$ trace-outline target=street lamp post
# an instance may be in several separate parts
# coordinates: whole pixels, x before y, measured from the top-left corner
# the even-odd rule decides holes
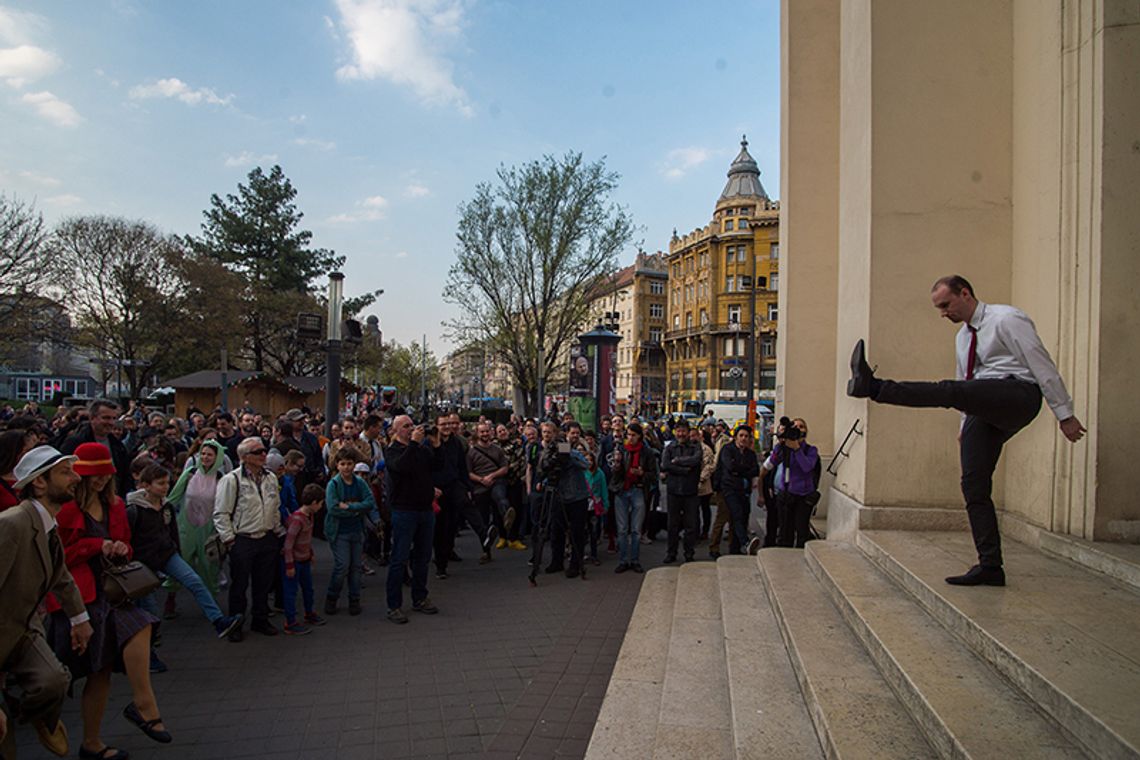
[[[326,433],[331,439],[332,427],[339,415],[339,394],[341,374],[342,342],[341,329],[343,301],[343,285],[344,275],[339,272],[331,272],[329,278],[327,328],[327,337],[325,427]]]

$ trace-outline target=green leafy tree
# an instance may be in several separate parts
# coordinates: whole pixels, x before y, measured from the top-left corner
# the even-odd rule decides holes
[[[267,174],[260,166],[249,173],[246,184],[239,184],[237,194],[211,195],[210,207],[204,211],[200,237],[187,237],[186,242],[197,254],[216,261],[239,277],[239,290],[244,307],[241,320],[244,330],[243,358],[255,371],[268,371],[283,376],[319,371],[323,361],[318,349],[300,344],[295,338],[296,313],[322,309],[315,292],[321,278],[342,266],[346,258],[326,249],[312,247],[312,232],[300,228],[303,217],[295,202],[297,191],[279,166],[274,166]],[[367,293],[356,308],[365,308],[376,296]]]
[[[7,360],[23,341],[23,320],[29,309],[40,303],[53,276],[54,258],[45,255],[49,231],[41,215],[32,205],[0,194],[0,362]]]
[[[429,349],[425,355],[423,345],[417,341],[404,345],[394,340],[374,344],[367,341],[346,359],[346,368],[350,372],[353,367],[358,368],[361,383],[396,386],[398,403],[419,405],[422,397],[421,388],[425,377],[429,397],[436,397],[442,384],[442,375],[437,357]]]
[[[456,260],[450,270],[444,298],[460,307],[461,316],[448,324],[458,343],[484,342],[509,364],[516,389],[522,392],[529,415],[539,411],[538,388],[562,369],[567,351],[589,311],[591,292],[615,268],[618,253],[633,240],[634,226],[626,210],[609,200],[620,177],[606,169],[603,160],[587,163],[580,153],[569,153],[560,159],[550,156],[516,167],[499,167],[497,184],[480,183],[473,198],[460,206]]]

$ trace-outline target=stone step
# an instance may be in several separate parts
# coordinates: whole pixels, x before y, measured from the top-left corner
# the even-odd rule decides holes
[[[765,593],[760,577],[760,570],[754,556],[723,556],[715,563],[718,574],[736,760],[757,760],[782,757],[812,760],[823,757],[821,747],[797,681],[770,602]]]
[[[916,600],[884,574],[854,545],[816,541],[808,543],[804,557],[880,670],[942,757],[1004,760],[1008,758],[1085,758],[1085,751],[1021,693],[923,609]]]
[[[668,642],[664,680],[656,736],[652,754],[654,760],[687,760],[696,756],[713,760],[728,760],[733,757],[732,721],[720,596],[716,563],[685,563],[678,572],[670,638]],[[644,745],[639,756],[648,756]],[[661,648],[659,656],[664,655],[667,649]]]
[[[766,548],[759,551],[758,558],[762,578],[820,741],[828,758],[904,758],[908,760],[938,757],[906,709],[887,683],[806,563],[803,549]]]
[[[1074,561],[1079,564],[1109,576],[1128,585],[1134,590],[1140,591],[1140,545],[1132,544],[1116,544],[1104,542],[1093,542],[1069,536],[1042,531],[1039,540],[1041,549],[1048,553]]]
[[[653,747],[656,739],[667,661],[664,655],[668,651],[672,628],[674,605],[677,593],[678,568],[657,568],[646,573],[586,753],[587,760],[617,759],[622,760],[646,755],[647,748]]]
[[[1109,758],[1140,758],[1140,621],[1140,598],[1126,585],[1062,559],[1055,558],[1008,539],[1002,543],[1008,584],[1004,587],[958,587],[945,584],[943,578],[963,571],[977,560],[972,542],[968,533],[860,531],[855,542],[871,560],[915,597],[934,618],[955,634],[1084,745],[1092,756]]]

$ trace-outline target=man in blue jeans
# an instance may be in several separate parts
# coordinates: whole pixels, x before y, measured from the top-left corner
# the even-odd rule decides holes
[[[624,445],[616,440],[610,461],[612,477],[610,482],[616,519],[619,560],[614,573],[622,573],[630,569],[639,574],[644,572],[639,560],[640,542],[639,527],[644,516],[645,504],[645,491],[658,477],[657,453],[643,442],[643,430],[639,423],[631,423],[626,430],[626,439]]]
[[[433,486],[432,475],[439,462],[440,438],[438,428],[433,429],[430,436],[423,426],[416,427],[408,415],[401,415],[394,420],[391,427],[394,439],[387,449],[387,471],[390,479],[393,543],[386,584],[388,619],[396,624],[405,624],[409,621],[403,610],[403,585],[409,557],[411,561],[411,592],[414,611],[426,614],[436,614],[439,610],[428,598],[427,577],[433,542],[435,517],[432,503],[441,493]]]

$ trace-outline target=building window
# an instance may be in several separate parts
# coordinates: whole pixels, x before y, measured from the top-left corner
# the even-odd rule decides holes
[[[734,228],[734,223],[732,219],[726,219],[724,222],[724,231],[732,231]]]
[[[697,343],[697,356],[700,358],[707,356],[707,347],[705,342],[702,340]]]
[[[675,372],[670,375],[670,384],[671,388],[675,389],[679,389],[680,385],[680,374]]]
[[[686,328],[693,328],[693,315],[691,312],[687,312],[685,319],[685,324]]]
[[[660,303],[652,303],[649,307],[649,314],[651,318],[662,318],[664,315],[664,306]]]
[[[769,336],[762,338],[761,345],[761,356],[765,358],[770,358],[775,356],[775,342],[773,338]]]
[[[709,261],[709,257],[707,252],[701,252],[699,259],[699,264],[701,268],[707,268]]]
[[[736,288],[735,276],[730,275],[726,277],[725,291],[729,293],[735,292]]]
[[[728,357],[733,357],[736,355],[735,348],[735,338],[725,338],[724,341],[723,356]]]
[[[39,400],[38,389],[38,384],[33,378],[17,378],[15,381],[15,398],[18,400]]]
[[[778,320],[778,304],[772,303],[768,305],[768,321],[774,322]]]
[[[748,229],[748,221],[745,219],[739,219],[738,222],[738,230],[744,230]]]
[[[763,276],[758,276],[756,280],[756,289],[761,290],[766,289],[767,285],[767,278]]]
[[[760,370],[759,384],[760,390],[774,390],[776,386],[776,370]]]
[[[728,246],[726,249],[726,264],[730,264],[734,262],[735,258],[735,253],[736,249],[735,246]]]
[[[708,370],[699,370],[696,375],[697,382],[696,387],[697,390],[708,390]]]
[[[746,262],[747,252],[746,246],[740,245],[737,250],[737,260],[742,263]]]
[[[684,371],[684,387],[687,389],[692,389],[694,382],[694,374],[692,370]]]
[[[709,322],[708,314],[707,310],[702,308],[700,311],[700,325],[707,325]]]
[[[771,243],[770,248],[770,256],[769,256],[771,260],[779,260],[779,243]]]
[[[673,276],[678,278],[681,274],[681,267],[680,263],[673,264]]]
[[[685,342],[683,346],[683,358],[686,359],[692,358],[690,356],[690,347],[688,343],[689,342]]]
[[[741,313],[742,307],[738,305],[728,306],[728,322],[731,324],[735,324],[739,325],[741,321]]]
[[[650,294],[657,295],[663,295],[665,292],[665,286],[664,282],[658,280],[650,281]]]
[[[740,290],[743,292],[752,289],[752,280],[751,276],[743,275],[739,277]]]
[[[749,216],[752,212],[752,207],[743,207],[739,209],[739,215],[744,216]]]
[[[680,314],[675,314],[673,318],[673,325],[674,329],[680,329]]]
[[[659,328],[649,328],[649,341],[653,343],[660,343],[662,338],[662,330]]]

